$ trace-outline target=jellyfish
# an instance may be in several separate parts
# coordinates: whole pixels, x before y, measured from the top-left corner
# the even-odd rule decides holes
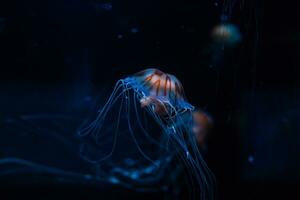
[[[207,147],[206,146],[207,138],[209,137],[211,130],[213,127],[213,120],[211,116],[206,112],[198,108],[194,110],[193,115],[193,126],[192,130],[194,134],[198,145],[202,150],[206,150]]]
[[[211,34],[213,39],[216,42],[214,43],[225,45],[229,47],[233,47],[235,46],[241,41],[242,37],[242,36],[237,26],[233,24],[227,23],[222,23],[224,24],[220,24],[214,27]]]
[[[149,68],[122,79],[118,80],[111,94],[106,102],[98,111],[95,117],[90,121],[86,121],[78,131],[79,138],[83,141],[80,147],[80,155],[84,160],[97,166],[97,174],[102,178],[107,176],[107,180],[114,184],[122,184],[132,188],[141,188],[158,183],[165,179],[168,173],[172,174],[180,165],[186,171],[189,182],[190,180],[191,196],[203,199],[214,199],[214,195],[215,179],[213,174],[205,162],[201,154],[201,150],[197,144],[197,138],[194,131],[195,115],[193,115],[196,108],[187,101],[182,84],[174,75],[166,73],[154,68]],[[175,182],[172,178],[168,180]],[[138,152],[133,154],[130,152]]]

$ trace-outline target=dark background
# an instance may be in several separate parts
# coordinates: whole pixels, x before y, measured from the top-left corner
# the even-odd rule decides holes
[[[28,104],[31,95],[39,93],[61,93],[62,88],[67,88],[67,94],[63,98],[73,99],[76,105],[76,99],[104,87],[109,92],[117,80],[149,66],[153,66],[177,76],[182,82],[189,100],[192,104],[206,109],[214,117],[215,127],[209,143],[207,158],[209,166],[217,174],[219,199],[269,199],[281,196],[287,199],[292,196],[295,188],[299,187],[300,165],[297,147],[299,143],[299,69],[299,7],[297,2],[269,1],[225,1],[224,5],[217,1],[169,1],[147,0],[93,1],[67,0],[0,2],[0,78],[3,115],[16,112],[26,113],[38,110],[34,103]],[[92,187],[83,187],[78,190],[76,185],[47,187],[11,186],[4,193],[9,196],[17,193],[32,195],[37,198],[46,194],[51,198],[113,198],[110,188],[102,190]],[[230,22],[238,26],[242,34],[242,42],[234,47],[225,47],[223,52],[214,44],[210,34],[213,27],[221,22],[222,11],[228,5],[232,5],[232,12],[226,12]],[[47,106],[47,98],[36,95],[34,100],[40,100],[44,106],[42,111],[48,111],[54,108]],[[132,197],[144,196],[131,191],[118,190]],[[57,107],[63,106],[56,102]]]

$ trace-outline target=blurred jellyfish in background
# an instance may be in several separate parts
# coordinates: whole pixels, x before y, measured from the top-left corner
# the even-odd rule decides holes
[[[211,40],[212,38],[211,45],[211,63],[210,67],[214,69],[217,73],[217,79],[219,78],[219,74],[220,68],[224,65],[224,61],[226,58],[225,54],[229,54],[237,49],[243,38],[243,32],[241,32],[241,24],[237,23],[237,20],[233,19],[234,12],[237,10],[241,10],[244,6],[244,1],[237,1],[231,0],[221,1],[217,0],[213,2],[215,6],[219,12],[219,20],[211,29],[210,34]]]
[[[165,189],[170,189],[167,187],[174,183],[178,171],[186,171],[191,182],[191,188],[200,192],[199,196],[193,192],[192,196],[196,196],[202,199],[214,199],[214,177],[204,161],[198,147],[197,140],[201,146],[204,141],[204,131],[206,124],[198,124],[204,122],[201,118],[201,112],[194,113],[194,106],[187,102],[182,85],[178,79],[174,76],[153,68],[144,70],[126,78],[118,81],[113,91],[105,105],[100,109],[95,119],[83,128],[79,130],[78,134],[84,141],[81,146],[80,153],[83,159],[95,165],[99,166],[99,170],[111,183],[124,185],[131,188],[143,188],[152,187],[156,184],[163,185]],[[182,170],[175,170],[179,165]],[[201,125],[203,130],[199,130]],[[167,182],[173,179],[173,182]],[[199,123],[194,126],[195,122]],[[165,177],[173,177],[170,179]]]
[[[229,23],[222,23],[218,25],[217,25],[213,28],[211,32],[212,44],[212,66],[216,67],[222,65],[224,58],[225,49],[228,50],[232,50],[236,47],[238,46],[242,39],[242,36],[237,26],[233,24]]]
[[[193,113],[193,126],[192,131],[194,134],[197,142],[202,151],[206,151],[207,147],[206,145],[208,137],[213,127],[213,120],[211,116],[206,112],[200,109],[195,109],[195,111]]]
[[[232,47],[238,44],[241,40],[241,34],[237,26],[233,24],[229,24],[221,24],[214,27],[212,31],[212,37],[215,43],[220,44],[226,45],[227,46]]]

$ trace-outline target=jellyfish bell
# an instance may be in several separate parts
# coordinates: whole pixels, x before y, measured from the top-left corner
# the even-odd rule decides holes
[[[136,87],[136,90],[139,90],[141,94],[140,101],[141,107],[152,106],[154,111],[161,116],[164,115],[169,115],[171,116],[179,112],[183,112],[187,110],[192,110],[195,108],[187,102],[181,82],[173,75],[166,73],[154,68],[150,68],[139,72],[128,78],[124,80],[126,80]]]

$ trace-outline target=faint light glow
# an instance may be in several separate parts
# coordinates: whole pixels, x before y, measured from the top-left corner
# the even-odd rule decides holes
[[[137,179],[139,177],[139,173],[137,172],[132,172],[130,176],[131,176],[132,179]]]
[[[254,160],[254,156],[250,155],[248,158],[248,162],[252,164],[253,164],[255,159]]]
[[[111,11],[113,7],[112,3],[98,3],[100,4],[95,4],[95,8],[98,10]]]
[[[190,155],[188,151],[186,151],[186,155],[188,159]]]
[[[16,121],[12,118],[8,117],[4,119],[4,122],[7,123],[12,123]]]
[[[123,37],[123,35],[122,34],[118,34],[117,37],[117,39],[122,39]]]
[[[230,46],[234,46],[238,44],[241,41],[242,37],[242,36],[237,26],[233,24],[222,24],[215,26],[212,31],[212,37],[216,43],[218,43]]]
[[[112,177],[109,178],[110,183],[117,184],[120,182],[117,178],[112,176]]]
[[[134,27],[135,28],[131,28],[131,33],[138,33],[139,29],[138,31],[138,28]]]
[[[146,168],[145,168],[144,172],[150,174],[148,173],[152,173],[155,169],[155,166],[150,166]]]
[[[92,100],[91,96],[86,96],[84,99],[84,101],[88,102]]]
[[[87,180],[93,179],[92,178],[92,176],[88,174],[87,174],[83,177]]]
[[[222,16],[221,14],[221,21],[223,22],[228,20],[230,18],[228,16],[223,14]]]

